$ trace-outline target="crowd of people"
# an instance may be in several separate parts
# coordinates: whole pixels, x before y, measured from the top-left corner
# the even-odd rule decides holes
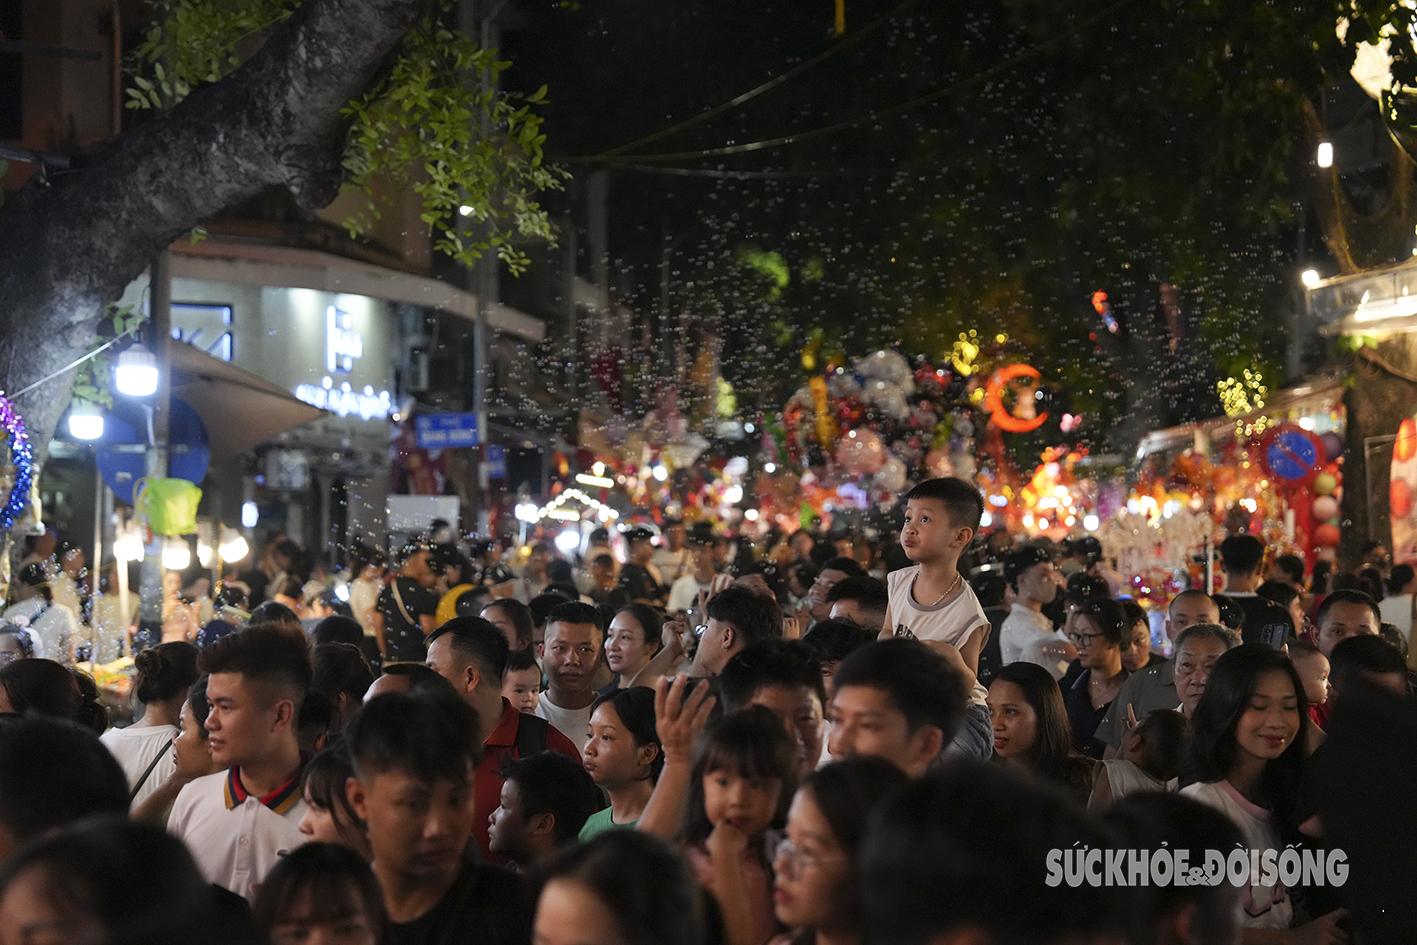
[[[129,943],[220,942],[543,945],[933,945],[945,943],[1376,943],[1417,941],[1417,912],[1401,904],[1413,877],[1405,766],[1417,763],[1408,653],[1417,580],[1410,565],[1375,562],[1360,575],[1322,573],[1241,533],[1219,545],[1224,591],[1182,590],[1157,614],[1131,601],[1094,540],[1057,547],[980,535],[981,494],[962,479],[932,479],[902,496],[902,528],[885,546],[800,532],[732,542],[703,525],[593,533],[575,562],[540,543],[513,569],[492,542],[465,549],[438,533],[406,543],[392,563],[356,547],[342,571],[324,577],[301,548],[277,535],[250,570],[226,575],[210,598],[179,578],[160,626],[134,626],[133,710],[120,726],[92,679],[74,667],[78,644],[9,609],[0,652],[0,942]],[[1218,881],[1179,882],[1098,865],[1145,851],[1200,864],[1240,850],[1245,862]],[[60,562],[37,546],[23,585],[46,613],[58,603]],[[1287,850],[1327,869],[1269,869]]]

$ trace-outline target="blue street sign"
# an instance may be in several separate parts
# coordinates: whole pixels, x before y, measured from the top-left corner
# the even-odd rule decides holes
[[[504,447],[500,444],[489,444],[486,448],[486,470],[489,478],[506,478],[506,460]]]
[[[471,413],[415,414],[416,436],[418,446],[424,448],[451,448],[474,447],[479,443],[476,414]]]

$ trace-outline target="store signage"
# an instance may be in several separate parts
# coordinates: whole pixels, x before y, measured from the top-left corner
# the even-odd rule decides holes
[[[364,420],[388,418],[393,410],[392,394],[386,390],[376,392],[373,387],[367,385],[360,391],[355,391],[347,381],[336,388],[328,375],[320,385],[300,384],[292,391],[297,398],[312,405],[329,411],[341,417],[356,416]]]
[[[348,373],[352,370],[354,361],[362,357],[363,351],[363,339],[361,334],[353,330],[353,315],[329,305],[326,312],[327,330],[327,370],[333,373]]]
[[[456,448],[477,446],[479,442],[476,414],[471,413],[437,413],[415,415],[415,426],[418,446],[422,448]]]

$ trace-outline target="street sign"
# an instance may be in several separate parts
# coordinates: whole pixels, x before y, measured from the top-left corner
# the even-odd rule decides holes
[[[504,447],[500,444],[489,444],[486,448],[486,459],[485,464],[487,475],[491,478],[506,478],[506,460]]]
[[[452,448],[475,447],[479,442],[476,414],[471,413],[415,414],[416,437],[418,446],[424,448]]]

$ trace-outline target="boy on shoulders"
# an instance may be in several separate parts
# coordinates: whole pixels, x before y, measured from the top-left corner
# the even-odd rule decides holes
[[[985,698],[987,692],[977,679],[979,654],[991,626],[976,596],[957,568],[960,555],[976,534],[983,511],[983,498],[972,484],[957,478],[939,478],[923,481],[905,495],[906,510],[900,540],[906,555],[915,565],[888,574],[889,604],[881,640],[896,636],[920,640],[942,654],[969,682],[969,703],[963,724],[945,753],[986,760],[992,755],[993,734]]]

